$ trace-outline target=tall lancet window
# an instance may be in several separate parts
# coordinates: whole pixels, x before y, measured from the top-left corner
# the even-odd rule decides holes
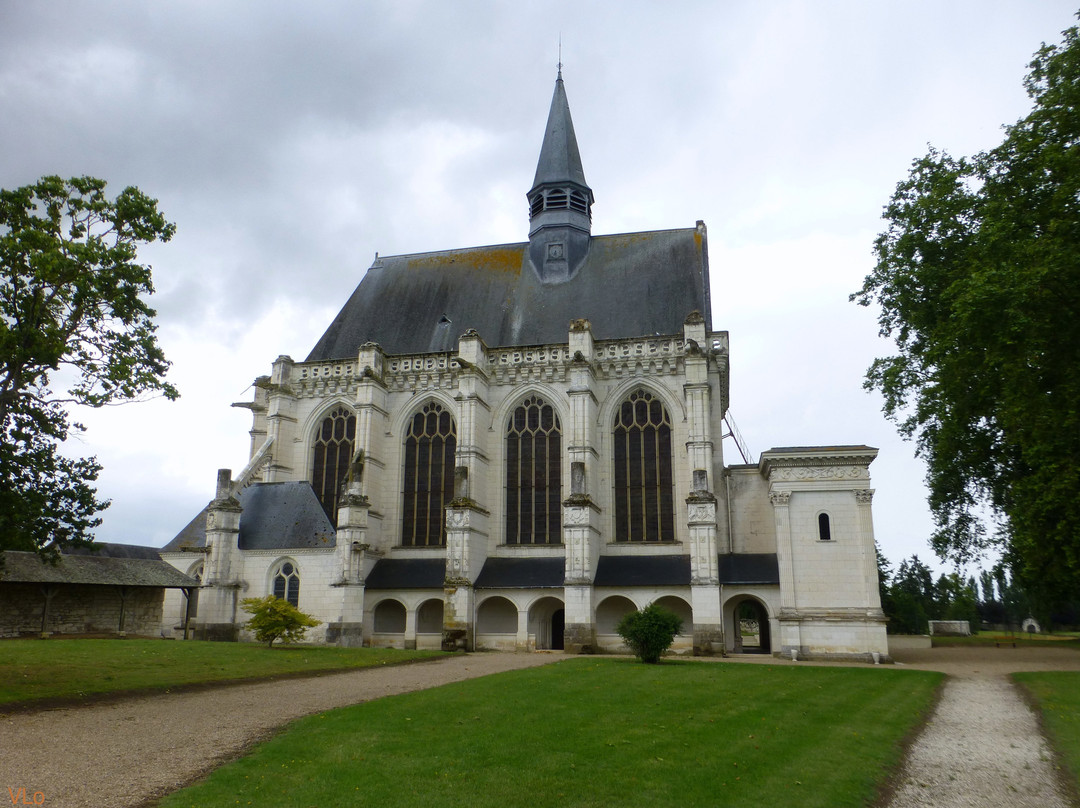
[[[675,541],[674,522],[671,423],[668,412],[661,402],[645,390],[637,390],[624,401],[615,416],[613,440],[614,470],[614,492],[616,529],[615,540],[621,542],[652,542]]]
[[[452,416],[437,403],[432,402],[415,414],[408,427],[405,444],[402,532],[402,546],[445,546],[445,524],[444,509],[454,497],[454,475],[456,444],[456,428]]]
[[[336,526],[337,504],[352,458],[356,427],[356,416],[344,406],[338,406],[325,417],[320,425],[315,438],[311,479],[315,493],[332,523]]]
[[[551,405],[533,395],[513,411],[507,426],[506,485],[506,544],[561,544],[561,429],[558,417]]]

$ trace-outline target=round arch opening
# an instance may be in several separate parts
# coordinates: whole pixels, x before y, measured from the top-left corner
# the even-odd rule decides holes
[[[418,634],[441,634],[443,627],[444,603],[441,599],[434,598],[425,601],[418,607],[416,617]]]
[[[653,601],[656,605],[674,613],[679,617],[682,623],[679,636],[692,636],[694,623],[692,607],[687,601],[680,597],[676,596],[665,596]]]
[[[728,644],[732,653],[755,654],[771,654],[770,625],[768,611],[763,602],[753,597],[742,597],[731,605],[732,637]]]
[[[518,609],[511,601],[504,597],[496,596],[484,600],[477,609],[477,626],[476,630],[478,634],[517,634]]]
[[[614,595],[606,598],[597,605],[596,612],[596,629],[598,634],[617,634],[616,626],[626,614],[637,610],[636,604],[625,596]]]
[[[382,601],[376,605],[373,614],[373,629],[376,634],[404,634],[406,625],[406,609],[404,605],[396,600],[391,599]]]
[[[553,597],[544,597],[533,604],[529,611],[528,620],[528,631],[535,639],[535,649],[540,650],[564,650],[565,618],[564,604],[560,599]]]

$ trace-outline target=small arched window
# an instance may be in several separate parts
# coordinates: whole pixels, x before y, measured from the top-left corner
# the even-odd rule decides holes
[[[831,528],[829,515],[826,513],[822,513],[818,515],[818,523],[819,541],[829,541],[832,539],[831,534]]]
[[[299,598],[300,578],[294,563],[290,561],[284,561],[279,565],[272,579],[272,588],[274,596],[287,601],[295,607],[299,607]]]
[[[315,436],[313,462],[311,477],[313,488],[328,517],[336,528],[337,504],[341,487],[346,478],[353,453],[356,425],[356,416],[344,406],[338,406],[323,419]]]
[[[561,544],[561,429],[559,419],[552,406],[533,395],[514,410],[507,423],[506,490],[506,544]]]
[[[673,494],[671,420],[663,403],[644,390],[637,390],[625,400],[615,414],[613,436],[616,542],[650,542],[675,541]]]
[[[422,408],[409,423],[405,441],[405,457],[402,524],[402,546],[445,546],[445,507],[453,499],[456,444],[456,429],[452,415],[433,401]]]

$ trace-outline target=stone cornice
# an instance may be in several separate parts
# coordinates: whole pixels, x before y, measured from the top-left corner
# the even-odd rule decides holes
[[[867,446],[820,446],[771,449],[761,454],[758,466],[759,473],[767,479],[781,478],[790,479],[842,478],[859,478],[868,476],[866,469],[878,455],[878,449]]]

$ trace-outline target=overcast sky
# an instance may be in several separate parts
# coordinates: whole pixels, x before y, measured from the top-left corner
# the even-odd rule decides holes
[[[927,143],[961,156],[994,146],[1030,105],[1021,83],[1034,51],[1073,23],[1076,6],[1065,2],[702,2],[664,3],[504,2],[21,2],[0,0],[0,188],[23,186],[46,174],[99,176],[115,191],[137,184],[178,227],[174,240],[140,253],[154,268],[160,339],[183,397],[76,414],[90,429],[73,451],[97,455],[105,467],[98,490],[112,501],[97,539],[162,546],[213,496],[216,468],[242,469],[247,460],[249,412],[228,406],[251,398],[250,383],[281,353],[303,360],[378,253],[386,255],[524,241],[528,227],[525,194],[532,183],[561,47],[566,87],[587,179],[595,194],[594,234],[708,225],[714,328],[731,332],[731,410],[754,456],[773,446],[866,443],[881,450],[872,472],[876,537],[894,563],[914,553],[931,562],[923,467],[880,414],[880,398],[861,389],[865,368],[891,346],[877,337],[876,313],[847,302],[871,267],[882,207]],[[730,440],[723,442],[727,462],[741,462]]]

